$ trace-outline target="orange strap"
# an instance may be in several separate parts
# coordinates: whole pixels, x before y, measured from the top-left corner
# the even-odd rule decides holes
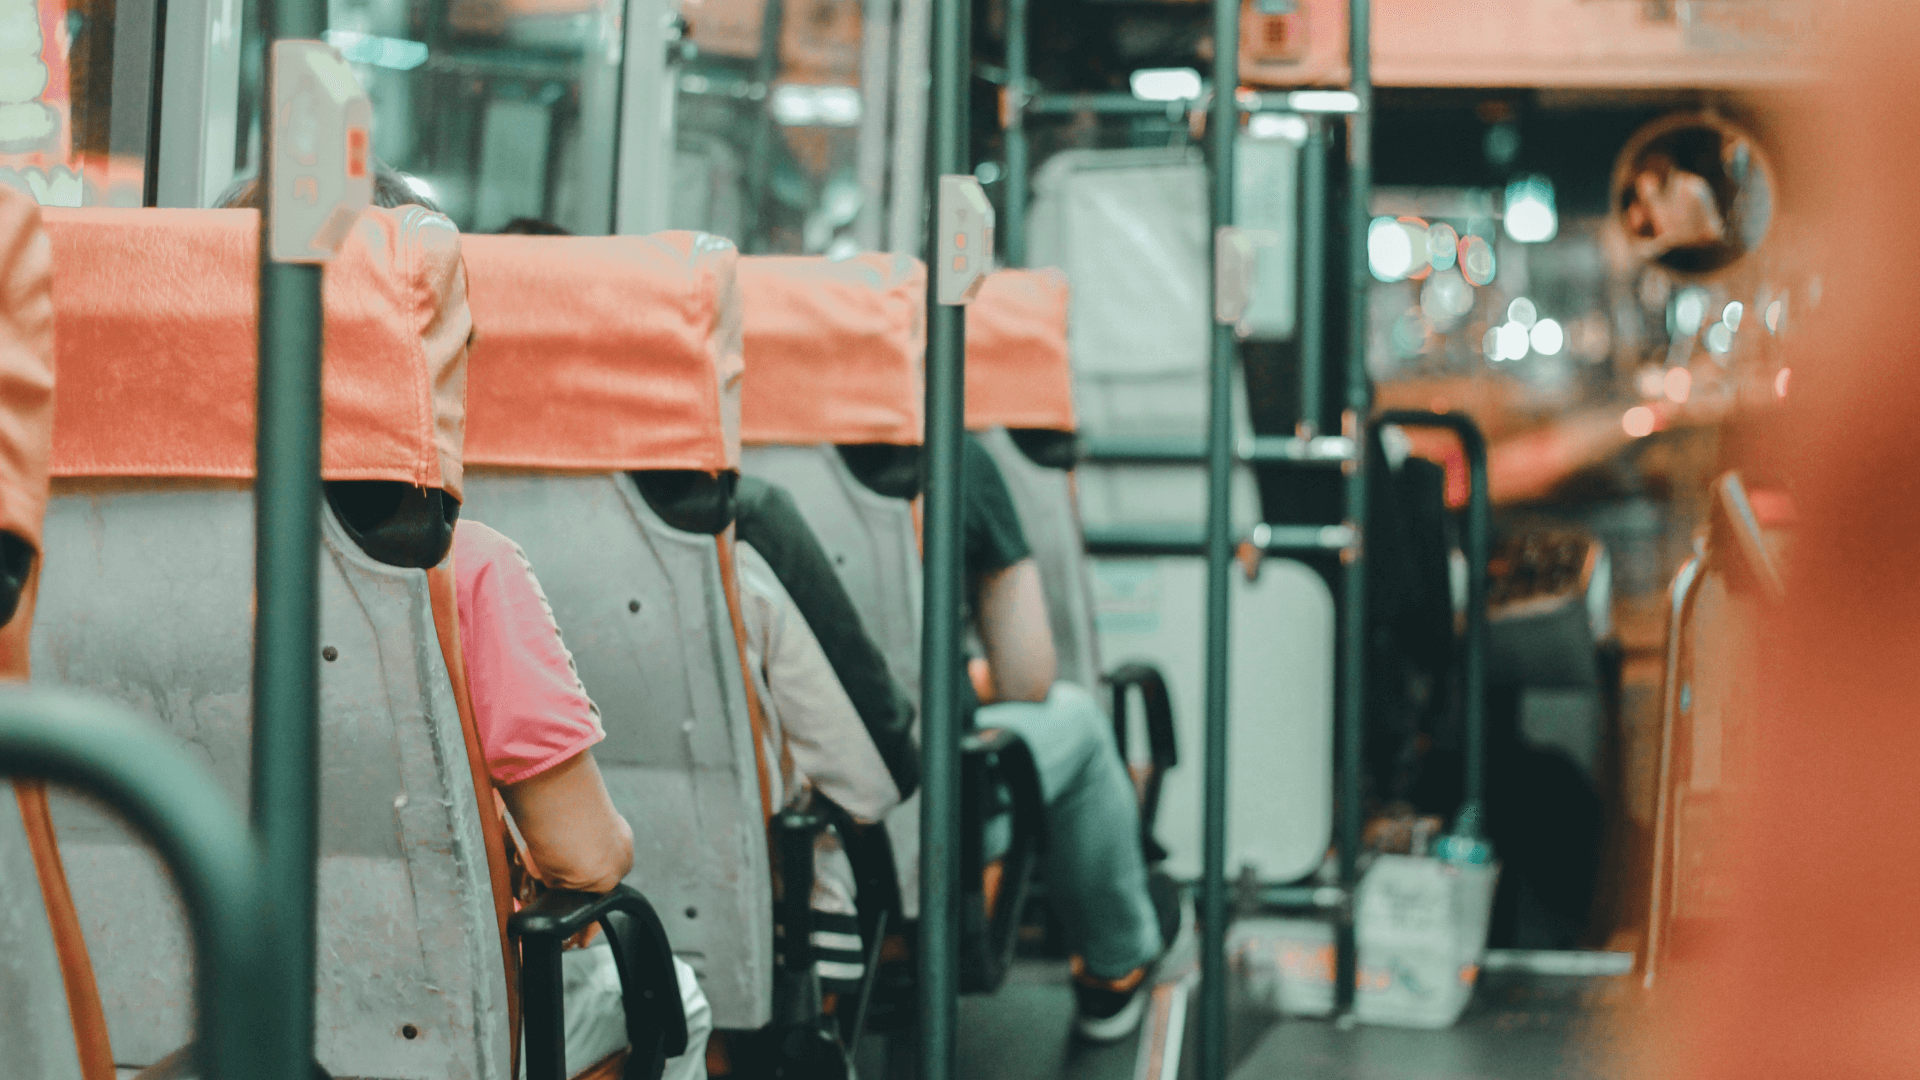
[[[733,550],[733,530],[730,525],[727,531],[716,537],[719,566],[743,678],[753,743],[764,821],[771,821],[774,803],[769,763],[766,758],[766,747],[769,735],[768,724],[752,678],[748,647]]]
[[[86,1080],[114,1080],[116,1073],[106,1024],[84,936],[77,917],[57,845],[44,782],[17,778],[14,785],[62,973],[82,1077]]]
[[[107,1026],[86,942],[60,856],[45,785],[39,780],[15,779],[14,788],[60,967],[83,1080],[114,1080],[116,1073]],[[12,619],[0,631],[0,680],[25,681],[29,675],[28,639],[33,621],[40,562],[37,558]]]
[[[440,565],[426,571],[436,632],[450,678],[462,729],[481,823],[505,972],[510,1041],[510,1077],[519,1076],[520,1007],[517,956],[507,930],[513,899],[506,849],[505,828],[493,797],[494,789],[478,734],[460,641],[453,557],[451,553]]]

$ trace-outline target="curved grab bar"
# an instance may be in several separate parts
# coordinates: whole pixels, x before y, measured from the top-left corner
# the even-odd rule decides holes
[[[275,1003],[287,994],[307,992],[308,988],[275,986],[282,980],[262,963],[263,911],[257,856],[247,826],[206,768],[174,742],[118,705],[68,692],[33,689],[0,689],[0,776],[38,777],[80,790],[114,807],[159,852],[180,888],[194,942],[199,1064],[206,1080],[311,1080],[311,1065],[274,1059]]]

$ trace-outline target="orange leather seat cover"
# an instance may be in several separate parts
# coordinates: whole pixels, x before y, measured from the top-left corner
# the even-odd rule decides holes
[[[254,473],[258,296],[258,215],[253,210],[49,209],[45,216],[53,252],[53,286],[60,385],[54,404],[52,476],[250,478]],[[329,479],[393,480],[460,493],[466,350],[470,329],[459,233],[445,217],[416,207],[366,210],[325,274],[325,317],[323,474]]]
[[[1069,287],[1064,274],[1057,270],[1008,270],[992,272],[966,311],[966,426],[976,430],[999,426],[1014,429],[1075,430],[1072,369],[1068,340]]]
[[[740,303],[736,283],[737,253],[730,242],[697,232],[615,237],[469,236],[464,242],[476,338],[470,363],[465,460],[473,464],[580,470],[684,469],[717,472],[738,466],[738,410],[728,406],[727,384],[741,379]]]
[[[743,385],[741,435],[748,444],[877,443],[916,445],[922,441],[926,271],[923,263],[901,255],[868,254],[834,262],[820,257],[745,257],[740,262],[747,374]]]
[[[41,226],[41,210],[29,197],[0,186],[0,531],[13,532],[39,549],[46,498],[54,411],[54,307],[50,290],[50,246]]]

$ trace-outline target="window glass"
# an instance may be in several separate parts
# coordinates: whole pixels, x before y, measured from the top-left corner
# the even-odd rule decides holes
[[[622,48],[622,0],[330,0],[328,40],[352,62],[374,105],[374,151],[447,212],[463,230],[489,232],[521,217],[544,220],[585,235],[611,231]],[[258,169],[258,116],[241,125],[248,134],[236,152],[242,174]],[[242,82],[258,87],[261,77],[258,47],[249,49]],[[259,98],[243,89],[243,103]]]
[[[877,182],[861,183],[861,133],[870,99],[862,92],[863,10],[862,0],[695,0],[682,7],[696,55],[682,67],[678,82],[672,225],[732,236],[751,252],[842,254],[876,245],[880,206],[870,204]]]
[[[147,192],[154,18],[154,0],[0,0],[0,181],[30,193],[43,205],[141,205]]]

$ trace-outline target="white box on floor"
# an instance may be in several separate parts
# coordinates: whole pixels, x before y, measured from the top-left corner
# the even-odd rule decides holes
[[[1498,869],[1493,865],[1464,865],[1423,857],[1379,855],[1362,878],[1355,909],[1360,966],[1354,1013],[1361,1022],[1402,1027],[1443,1028],[1455,1022],[1470,999],[1484,949]],[[1333,1010],[1334,938],[1330,922],[1305,919],[1248,919],[1232,926],[1227,948],[1245,995],[1289,1015],[1326,1016]]]

